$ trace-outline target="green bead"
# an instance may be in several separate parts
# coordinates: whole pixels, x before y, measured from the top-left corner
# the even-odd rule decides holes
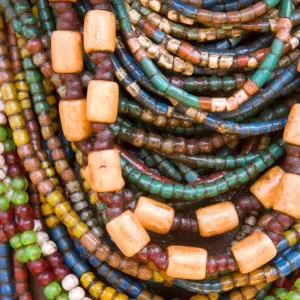
[[[7,136],[7,138],[8,138],[12,139],[13,137],[12,129],[8,126],[5,127],[5,128]]]
[[[265,297],[264,300],[276,300],[276,297],[270,295],[270,296]]]
[[[280,39],[276,38],[275,38],[272,43],[271,45],[271,49],[270,53],[272,53],[278,57],[280,57],[282,53],[284,48],[284,44]]]
[[[67,293],[63,293],[59,295],[56,299],[57,300],[69,300],[68,294]]]
[[[21,241],[24,246],[25,246],[36,243],[37,239],[37,235],[36,232],[32,231],[33,230],[30,230],[23,232],[21,236]]]
[[[51,300],[56,298],[61,292],[62,291],[61,287],[56,281],[52,282],[44,288],[44,293],[47,298]]]
[[[0,142],[4,142],[6,140],[7,136],[7,132],[5,128],[1,126],[0,129]]]
[[[288,291],[286,289],[282,288],[278,288],[275,292],[275,294],[277,297],[278,298],[281,300],[284,300],[285,299],[287,294],[288,294]]]
[[[26,256],[25,249],[24,247],[20,247],[22,248],[17,249],[16,254],[16,258],[17,256],[18,261],[25,263],[28,261]]]
[[[39,259],[41,255],[41,250],[39,246],[35,244],[33,245],[29,245],[25,247],[25,255],[27,259],[27,260],[32,261]]]
[[[300,291],[300,278],[298,278],[294,283],[295,290],[296,289]]]
[[[0,182],[0,195],[5,195],[6,194],[8,190],[6,185],[2,182]]]
[[[28,186],[28,182],[26,178],[27,177],[22,177],[16,176],[18,177],[13,178],[11,182],[12,189],[15,191],[17,191],[26,190]]]
[[[37,115],[38,113],[38,115],[44,112],[50,112],[50,107],[48,103],[49,102],[43,101],[41,102],[40,102],[34,105],[34,109]]]
[[[279,1],[280,0],[264,0],[264,2],[269,6],[267,7],[272,8],[278,5]]]
[[[13,194],[12,198],[12,202],[16,205],[20,205],[23,204],[28,203],[28,198],[29,198],[27,193],[24,191],[15,191]]]
[[[5,211],[9,208],[10,202],[9,204],[9,200],[6,196],[2,195],[4,196],[0,196],[0,211]]]
[[[300,293],[298,293],[295,291],[291,291],[287,294],[286,299],[287,300],[300,300]]]
[[[21,233],[18,233],[16,234],[12,237],[10,238],[9,242],[12,248],[17,249],[21,247],[22,246],[21,237]]]
[[[26,78],[27,83],[30,84],[35,82],[42,81],[42,74],[36,69],[34,70],[29,70],[25,72]]]
[[[11,139],[6,139],[4,142],[5,153],[6,152],[14,151],[16,148],[16,147],[13,140]]]
[[[23,66],[24,69],[27,70],[33,70],[37,68],[33,61],[30,57],[26,57],[28,58],[24,58],[22,62]]]

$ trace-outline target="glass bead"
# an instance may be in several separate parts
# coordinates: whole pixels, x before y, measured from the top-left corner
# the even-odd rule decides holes
[[[60,286],[57,282],[52,282],[44,288],[44,293],[47,298],[51,300],[56,298],[61,292],[62,290]]]
[[[0,195],[2,196],[6,194],[8,190],[6,185],[4,184],[6,183],[0,182]]]
[[[24,190],[24,191],[26,190],[28,186],[28,182],[26,178],[27,177],[20,177],[16,176],[18,177],[13,178],[11,182],[12,189],[15,191],[20,191]]]
[[[70,274],[66,276],[62,281],[62,286],[64,290],[69,291],[70,291],[79,285],[79,279],[77,278],[78,277],[72,274]]]
[[[17,233],[17,234],[10,238],[9,242],[12,248],[17,249],[21,247],[22,246],[21,237],[21,233]]]
[[[38,245],[29,245],[25,247],[25,255],[27,259],[28,260],[33,261],[39,258],[40,258],[41,254],[41,250]]]
[[[49,271],[45,271],[45,272],[40,273],[37,277],[38,284],[44,287],[45,286],[52,282],[54,279],[55,281],[55,276],[53,272]]]
[[[12,202],[16,205],[20,205],[26,203],[28,203],[28,194],[24,191],[15,191],[13,194],[12,198]]]
[[[0,129],[0,141],[3,142],[6,140],[7,136],[7,132],[4,127],[1,126]]]
[[[6,211],[9,207],[9,201],[7,197],[5,196],[0,196],[0,211]]]
[[[21,237],[21,241],[24,246],[25,246],[36,243],[37,241],[37,236],[36,232],[32,231],[26,231],[22,233]]]
[[[19,248],[16,252],[16,256],[18,260],[19,261],[25,263],[28,261],[25,251],[25,248],[23,247],[21,248]]]
[[[33,275],[37,275],[47,270],[47,264],[45,259],[41,258],[31,262],[26,263],[30,271]]]

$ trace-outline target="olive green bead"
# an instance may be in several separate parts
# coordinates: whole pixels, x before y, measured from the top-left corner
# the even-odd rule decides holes
[[[6,140],[7,136],[7,132],[5,128],[1,126],[0,129],[0,142],[4,142]]]
[[[2,195],[4,196],[0,196],[0,211],[5,211],[9,208],[10,202],[9,204],[9,200],[6,196]]]
[[[300,291],[300,278],[298,278],[294,283],[295,290],[296,289]]]
[[[4,146],[5,152],[8,152],[13,151],[17,148],[16,147],[13,140],[11,139],[6,139],[4,142]]]
[[[7,193],[8,189],[6,185],[2,182],[0,182],[0,195],[5,195]]]

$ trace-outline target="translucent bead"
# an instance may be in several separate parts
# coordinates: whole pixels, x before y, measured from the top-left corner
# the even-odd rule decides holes
[[[37,235],[37,244],[40,246],[45,243],[49,241],[49,235],[45,232],[38,232]]]
[[[44,256],[48,256],[57,251],[57,247],[55,243],[52,241],[48,241],[44,243],[41,246],[41,250]]]
[[[62,285],[63,289],[67,290],[65,291],[70,291],[79,285],[79,279],[77,278],[78,277],[72,274],[70,274],[66,276],[62,281]]]
[[[85,292],[83,288],[79,287],[76,287],[70,291],[69,294],[69,299],[72,300],[81,300],[85,298]]]

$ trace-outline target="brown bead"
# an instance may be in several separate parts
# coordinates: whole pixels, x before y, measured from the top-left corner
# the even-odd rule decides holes
[[[207,252],[205,249],[193,247],[177,246],[170,246],[167,248],[168,262],[169,260],[168,266],[166,270],[166,274],[171,277],[176,278],[188,279],[195,280],[201,280],[205,278],[206,274]]]
[[[202,237],[208,237],[224,233],[234,229],[239,225],[239,219],[236,210],[234,206],[231,202],[223,202],[198,209],[196,212],[199,230]]]
[[[271,239],[263,232],[255,232],[246,238],[238,242],[232,246],[231,250],[236,260],[239,267],[240,273],[245,274],[251,272],[260,267],[268,262],[276,256],[277,250]]]
[[[274,200],[274,195],[276,191],[278,185],[282,177],[285,172],[278,166],[276,166],[269,170],[262,176],[250,187],[250,191],[254,194],[263,205],[266,208],[270,208],[273,206]]]
[[[295,104],[292,108],[290,112],[288,117],[287,124],[286,124],[283,136],[283,140],[288,143],[295,145],[300,146],[300,104]]]

